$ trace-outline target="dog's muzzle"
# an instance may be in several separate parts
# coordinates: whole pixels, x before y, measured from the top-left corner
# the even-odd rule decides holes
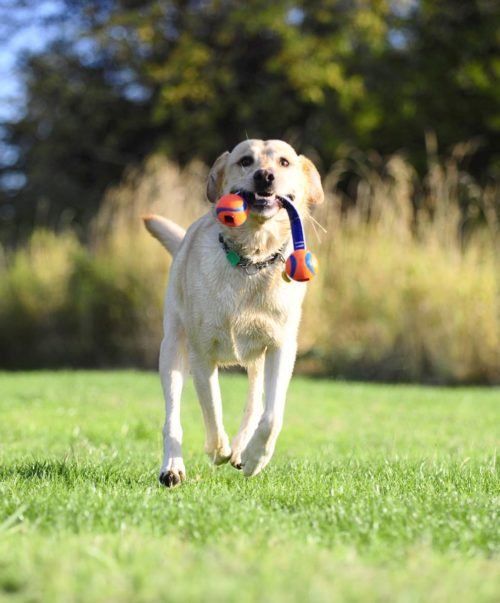
[[[266,192],[264,193],[239,189],[233,189],[230,193],[238,194],[243,197],[249,206],[250,210],[260,214],[264,214],[276,209],[281,209],[282,207],[281,196],[273,192]],[[286,195],[287,198],[291,198],[293,202],[294,195]]]

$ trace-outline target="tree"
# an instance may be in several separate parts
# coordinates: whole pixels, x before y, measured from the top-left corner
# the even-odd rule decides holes
[[[47,201],[49,222],[54,224],[69,207],[77,221],[85,223],[97,207],[105,187],[120,177],[124,167],[156,149],[181,163],[196,156],[208,162],[246,136],[284,138],[307,152],[311,149],[326,170],[347,145],[388,153],[404,148],[418,167],[425,162],[424,131],[434,130],[443,149],[473,137],[482,137],[482,153],[475,170],[482,175],[499,159],[494,153],[498,121],[498,62],[494,56],[496,11],[488,0],[428,0],[401,2],[386,0],[312,0],[296,2],[288,0],[241,2],[237,0],[64,0],[60,41],[26,61],[27,103],[23,118],[6,126],[6,140],[20,150],[17,164],[4,168],[25,174],[27,183],[13,196],[19,217],[32,220],[41,198]]]

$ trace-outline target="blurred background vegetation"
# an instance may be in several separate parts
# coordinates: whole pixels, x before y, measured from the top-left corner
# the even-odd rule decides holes
[[[111,0],[4,0],[0,5],[0,35],[6,46],[22,34],[25,42],[17,56],[16,74],[23,87],[15,109],[5,115],[0,132],[0,366],[11,368],[49,366],[155,366],[161,331],[161,301],[169,260],[156,242],[142,233],[139,214],[156,210],[186,226],[204,211],[204,178],[214,157],[246,137],[283,138],[314,160],[323,174],[328,201],[314,217],[328,232],[308,235],[321,260],[321,275],[310,287],[302,328],[299,369],[311,373],[367,379],[500,383],[499,221],[500,107],[499,9],[495,0],[311,0],[307,2]]]

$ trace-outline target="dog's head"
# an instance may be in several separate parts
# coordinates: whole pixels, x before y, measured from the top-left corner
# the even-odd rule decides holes
[[[279,197],[286,196],[292,199],[301,212],[305,212],[309,204],[317,204],[325,200],[319,173],[311,161],[303,155],[298,155],[290,145],[280,140],[254,140],[241,141],[231,152],[226,152],[219,156],[210,170],[207,187],[207,198],[213,203],[222,195],[233,192],[244,191],[248,193],[250,213],[261,223],[275,217],[281,208]]]

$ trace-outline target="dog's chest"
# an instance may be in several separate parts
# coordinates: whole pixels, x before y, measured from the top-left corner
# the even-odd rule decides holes
[[[271,278],[262,278],[242,277],[247,279],[242,286],[237,280],[221,283],[216,295],[214,311],[205,316],[205,327],[211,349],[218,363],[248,363],[262,354],[266,348],[281,347],[289,330],[295,331],[298,323],[303,294],[303,286],[283,283]]]

